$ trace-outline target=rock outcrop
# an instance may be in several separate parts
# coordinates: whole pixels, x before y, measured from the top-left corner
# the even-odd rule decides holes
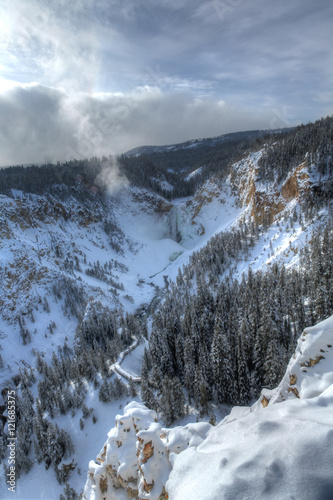
[[[307,159],[293,170],[290,173],[281,186],[273,182],[271,183],[261,182],[258,174],[259,170],[258,162],[261,156],[262,151],[252,154],[247,158],[233,165],[230,176],[231,183],[234,191],[238,196],[240,205],[250,207],[252,217],[257,225],[265,224],[268,225],[272,224],[276,216],[284,210],[291,201],[298,201],[308,196],[311,191],[312,184]]]
[[[141,403],[133,402],[126,406],[123,415],[116,416],[116,427],[109,432],[108,439],[96,460],[90,462],[88,476],[84,492],[84,500],[125,500],[131,499],[172,500],[220,500],[232,498],[244,500],[299,498],[333,499],[332,463],[333,459],[333,427],[332,423],[333,395],[333,316],[314,327],[306,329],[300,338],[294,355],[279,386],[273,390],[264,389],[258,401],[251,407],[236,407],[215,428],[206,423],[198,423],[164,430],[156,420],[156,413],[148,409]]]
[[[137,402],[133,402],[125,407],[123,416],[116,416],[116,426],[109,432],[107,440],[95,461],[90,461],[88,476],[84,492],[84,500],[116,500],[135,499],[166,500],[169,496],[164,488],[172,467],[173,456],[188,448],[197,446],[203,441],[211,427],[211,424],[204,423],[190,424],[184,427],[176,427],[172,429],[164,429],[157,421],[156,413]]]

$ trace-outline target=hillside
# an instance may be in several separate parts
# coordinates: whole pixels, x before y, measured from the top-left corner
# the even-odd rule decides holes
[[[319,500],[329,500],[333,493],[332,467],[333,459],[333,425],[331,416],[333,407],[333,316],[313,327],[305,329],[298,341],[296,350],[279,385],[271,391],[263,390],[259,400],[250,407],[235,407],[217,426],[201,423],[167,429],[156,423],[157,415],[139,403],[133,402],[124,409],[124,414],[116,416],[116,426],[109,432],[107,440],[96,460],[90,462],[84,498],[88,500],[137,498],[181,500],[191,498],[210,500],[239,499],[268,499],[309,498]]]
[[[98,452],[115,417],[133,399],[149,407],[164,425],[189,424],[189,434],[205,436],[208,423],[191,428],[196,420],[221,420],[233,405],[248,405],[258,398],[263,386],[274,388],[281,379],[302,330],[332,315],[333,303],[332,140],[333,118],[271,134],[247,133],[220,140],[194,141],[190,144],[149,150],[117,158],[95,158],[55,165],[13,167],[0,171],[0,346],[0,377],[3,400],[0,406],[0,455],[6,468],[8,427],[7,394],[12,390],[16,393],[18,450],[16,464],[18,498],[36,499],[36,480],[41,475],[46,480],[38,485],[38,498],[77,498],[83,487],[88,462]],[[7,487],[2,475],[0,490],[6,498]]]
[[[308,498],[327,500],[333,495],[332,465],[333,461],[332,444],[333,365],[332,360],[333,318],[331,317],[314,327],[305,329],[298,341],[296,350],[278,387],[271,391],[264,390],[258,402],[248,408],[236,408],[215,428],[209,431],[206,440],[196,448],[190,448],[175,458],[172,472],[166,486],[170,499],[197,498],[204,498],[208,500],[230,498],[248,499],[269,498],[280,499],[293,498]]]

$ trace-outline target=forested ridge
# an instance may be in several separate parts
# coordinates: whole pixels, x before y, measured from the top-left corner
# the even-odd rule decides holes
[[[309,164],[314,163],[322,176],[326,176],[325,189],[327,196],[332,196],[333,153],[333,121],[332,117],[327,117],[312,123],[305,125],[300,125],[290,132],[283,132],[278,136],[273,134],[268,143],[265,152],[259,162],[259,176],[268,181],[274,181],[281,182],[291,170],[303,162],[306,158]]]
[[[184,388],[188,404],[192,403],[204,413],[209,412],[209,402],[244,405],[258,396],[262,386],[274,387],[279,381],[294,350],[296,341],[304,328],[326,318],[333,312],[332,237],[332,197],[333,119],[328,117],[313,124],[303,125],[289,131],[270,136],[259,161],[258,180],[280,184],[290,172],[306,159],[309,165],[314,165],[321,176],[315,187],[289,215],[289,230],[298,223],[303,229],[311,224],[322,208],[330,214],[324,230],[318,229],[300,252],[298,267],[287,269],[276,261],[268,270],[253,272],[250,266],[241,280],[233,279],[233,273],[239,260],[246,257],[260,235],[265,233],[267,225],[260,226],[252,220],[244,221],[231,232],[216,234],[200,252],[193,253],[189,264],[179,271],[176,282],[170,283],[165,300],[154,316],[149,352],[145,358],[143,368],[143,398],[151,407],[162,410],[169,424],[186,410],[179,403],[180,387]],[[257,139],[257,146],[262,145],[263,139]],[[174,401],[176,410],[170,409]]]
[[[257,397],[262,387],[274,387],[279,381],[294,350],[296,341],[305,326],[312,325],[333,313],[333,221],[331,216],[324,229],[317,232],[301,253],[299,269],[287,270],[283,264],[274,263],[269,270],[253,272],[250,268],[241,281],[232,278],[232,273],[214,275],[213,271],[220,267],[213,255],[231,255],[223,244],[226,235],[217,236],[210,247],[219,251],[210,253],[206,249],[193,257],[192,262],[179,273],[176,283],[171,283],[164,303],[154,315],[149,354],[145,357],[142,374],[144,380],[142,384],[143,398],[150,407],[161,409],[169,422],[180,416],[181,409],[174,411],[169,403],[173,400],[178,408],[177,395],[179,391],[167,398],[165,394],[171,382],[186,389],[187,401],[196,405],[203,413],[207,413],[210,401],[236,405],[248,404],[252,399]],[[211,256],[210,261],[203,258],[205,254]],[[157,399],[153,393],[157,389]],[[168,401],[167,405],[162,404],[164,400]]]
[[[115,165],[120,178],[125,178],[134,186],[140,186],[163,196],[168,199],[192,195],[199,186],[214,173],[219,172],[226,176],[230,165],[241,157],[265,133],[260,131],[230,134],[222,137],[218,140],[210,139],[199,141],[195,148],[188,148],[185,143],[174,150],[146,153],[143,147],[143,154],[123,154],[116,157],[94,157],[42,165],[16,166],[0,169],[0,193],[11,196],[11,189],[21,190],[26,193],[31,193],[43,195],[51,194],[63,199],[71,195],[83,200],[97,195],[95,191],[92,196],[90,189],[96,184],[100,191],[98,196],[103,195],[107,192],[107,187],[101,178],[101,174],[114,170]],[[190,178],[189,174],[202,167],[201,172]],[[165,188],[164,183],[168,183],[169,188]]]
[[[225,179],[229,173],[231,165],[243,157],[250,151],[257,151],[265,146],[265,151],[259,163],[259,174],[262,180],[281,182],[294,167],[304,161],[306,154],[316,165],[321,175],[332,177],[333,159],[333,117],[327,117],[312,123],[278,131],[258,131],[231,134],[215,139],[202,140],[194,147],[184,144],[169,150],[161,148],[137,148],[140,153],[124,154],[114,157],[106,157],[75,160],[54,164],[22,166],[14,166],[0,170],[0,193],[11,195],[11,189],[18,189],[27,193],[44,194],[49,193],[64,197],[73,194],[82,198],[91,196],[90,189],[96,182],[103,193],[106,189],[105,183],[98,181],[101,172],[112,170],[116,161],[120,176],[124,176],[132,185],[144,187],[171,200],[180,197],[193,195],[196,189],[206,180],[214,174]],[[327,197],[332,195],[332,179],[326,179],[325,186]],[[201,169],[199,173],[191,177],[189,174]],[[169,187],[164,186],[165,181]]]

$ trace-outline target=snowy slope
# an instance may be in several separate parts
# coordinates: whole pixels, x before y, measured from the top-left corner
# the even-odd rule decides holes
[[[230,175],[222,180],[217,175],[206,181],[193,197],[173,201],[174,208],[170,211],[181,237],[183,253],[162,272],[175,281],[179,267],[187,264],[192,253],[204,247],[211,237],[222,232],[230,231],[245,222],[258,226],[258,237],[245,255],[240,255],[240,261],[235,263],[232,269],[232,275],[239,280],[250,266],[254,271],[267,269],[276,262],[291,267],[299,265],[299,253],[311,238],[312,233],[327,221],[328,209],[323,209],[314,213],[309,221],[301,215],[300,204],[318,182],[318,174],[315,166],[303,163],[292,170],[284,183],[278,185],[274,183],[263,183],[258,176],[258,163],[264,151],[260,150],[245,157],[240,161],[232,165]],[[268,220],[263,224],[265,216]]]
[[[264,391],[259,401],[250,408],[236,408],[217,427],[210,430],[205,441],[196,448],[189,449],[174,458],[173,468],[166,486],[170,500],[182,500],[186,498],[196,498],[200,500],[247,499],[303,499],[330,500],[333,496],[333,316],[312,328],[307,328],[299,340],[295,354],[288,366],[286,374],[278,387],[272,391]]]
[[[202,246],[215,231],[230,224],[234,218],[233,201],[227,202],[228,212],[219,213],[220,199],[205,202],[198,212],[198,202],[178,201],[172,206],[159,197],[142,189],[126,188],[110,199],[106,208],[99,205],[78,203],[74,198],[60,202],[55,198],[32,195],[27,196],[18,191],[14,192],[14,199],[1,195],[1,237],[0,248],[1,270],[1,304],[0,331],[1,354],[5,366],[0,372],[2,387],[13,386],[12,377],[19,373],[19,368],[30,365],[35,368],[37,350],[48,363],[54,351],[66,341],[69,346],[73,345],[78,320],[65,305],[65,297],[57,298],[52,290],[63,278],[83,289],[88,302],[99,300],[110,308],[121,308],[132,313],[143,303],[148,304],[154,297],[161,298],[166,276],[176,276],[179,265],[187,261],[193,249]],[[73,457],[76,468],[69,482],[79,492],[83,487],[82,475],[92,454],[96,455],[115,416],[128,401],[126,397],[111,403],[101,403],[92,384],[85,382],[87,393],[85,403],[88,408],[92,408],[98,424],[93,423],[92,416],[84,420],[84,429],[80,429],[81,410],[56,417],[57,424],[70,433],[75,449]],[[27,475],[21,476],[17,484],[18,498],[33,500],[37,498],[58,498],[64,487],[58,484],[52,469],[45,471],[44,464],[35,463]],[[142,357],[145,344],[141,343],[112,368],[125,382],[130,375],[137,381],[140,374]],[[103,227],[103,220],[108,217],[124,233],[124,239],[119,231],[114,237],[124,252],[118,253],[112,248]],[[185,208],[181,224],[182,240],[178,244],[172,237],[174,220],[170,215],[170,211],[181,206]],[[112,266],[107,268],[103,279],[85,274],[98,261],[102,269],[111,262]],[[23,344],[18,323],[18,317],[24,318],[24,323],[31,336],[31,341]],[[123,288],[114,293],[105,279],[110,279]],[[1,497],[6,498],[7,490],[3,475],[0,482]],[[206,226],[203,235],[197,232],[196,218]],[[47,483],[41,483],[36,493],[37,478],[42,474]],[[31,389],[35,399],[38,395],[36,382]]]
[[[161,207],[168,210],[168,205],[158,197],[143,190],[127,188],[116,196],[110,197],[106,206],[96,203],[81,203],[72,198],[60,202],[56,198],[33,195],[26,196],[16,190],[14,199],[0,195],[0,302],[1,306],[0,321],[0,340],[5,367],[0,374],[2,385],[17,372],[22,360],[33,366],[35,362],[33,349],[37,348],[49,360],[54,350],[66,340],[69,345],[73,343],[77,319],[65,304],[66,297],[59,298],[54,289],[62,290],[64,281],[83,291],[85,300],[99,300],[111,309],[119,307],[133,313],[141,304],[150,302],[164,284],[162,273],[153,282],[151,277],[169,265],[173,255],[182,253],[183,248],[169,237],[168,212],[159,211]],[[30,335],[25,346],[20,334],[20,318]],[[109,237],[104,229],[105,220],[111,220],[115,228]],[[101,275],[93,273],[97,265]]]
[[[289,197],[287,182],[282,196],[276,193],[276,187],[261,185],[255,174],[260,152],[251,155],[233,166],[230,176],[222,181],[217,177],[207,180],[194,197],[167,202],[162,198],[143,189],[126,187],[110,198],[106,206],[79,203],[74,198],[61,203],[54,199],[33,195],[25,196],[16,191],[14,199],[0,196],[0,264],[0,303],[1,307],[0,324],[1,355],[5,365],[0,374],[1,386],[7,386],[25,362],[35,367],[35,352],[39,350],[48,362],[55,350],[65,342],[72,346],[78,319],[65,307],[65,297],[57,300],[52,287],[64,278],[83,288],[87,300],[99,300],[112,309],[120,309],[132,313],[143,305],[156,304],[163,296],[163,288],[169,278],[175,280],[179,267],[187,264],[193,252],[205,246],[211,236],[232,229],[243,219],[250,221],[266,202],[274,216],[271,224],[264,229],[259,220],[260,232],[254,246],[232,266],[232,275],[239,278],[247,268],[264,269],[277,260],[291,266],[297,265],[300,248],[310,239],[313,229],[325,221],[326,213],[323,209],[311,222],[291,221],[294,209],[298,210],[299,193]],[[91,417],[85,420],[84,430],[80,430],[81,412],[56,417],[57,424],[71,433],[76,451],[73,456],[77,467],[69,482],[79,492],[83,487],[85,471],[90,458],[96,456],[116,415],[130,401],[129,397],[107,404],[99,402],[97,393],[92,384],[87,384],[86,406],[93,409],[98,423],[93,423]],[[44,471],[44,464],[35,464],[27,476],[22,476],[18,483],[18,498],[26,499],[45,498],[58,498],[63,489],[57,482],[52,470]],[[138,381],[145,344],[141,342],[114,369],[124,381],[131,375]],[[102,226],[107,217],[120,229],[112,234],[113,241],[121,246],[122,252],[116,252]],[[18,316],[22,316],[31,335],[31,342],[23,346],[18,323]],[[101,268],[106,269],[104,279],[86,274],[98,261]],[[40,483],[36,494],[36,484],[41,473],[48,484]],[[0,486],[1,495],[5,495],[6,487],[2,479]],[[31,392],[37,397],[36,383]],[[44,298],[48,299],[48,307],[44,306]]]
[[[251,407],[236,407],[215,427],[202,423],[166,429],[156,422],[156,414],[138,403],[133,402],[124,409],[124,414],[116,417],[117,426],[110,431],[108,438],[97,459],[90,462],[84,498],[88,500],[122,500],[137,495],[141,499],[169,498],[174,500],[195,499],[201,500],[246,499],[303,499],[330,500],[333,496],[333,316],[314,327],[305,330],[299,340],[296,351],[289,364],[284,377],[277,388],[270,391],[264,390],[259,400]]]

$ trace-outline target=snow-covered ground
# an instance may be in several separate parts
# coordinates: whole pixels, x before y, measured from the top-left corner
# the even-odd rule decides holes
[[[46,361],[50,362],[53,352],[66,341],[69,346],[73,345],[77,319],[64,311],[64,301],[55,298],[52,289],[59,276],[65,276],[83,286],[88,296],[111,307],[122,307],[129,312],[133,312],[143,303],[149,303],[165,284],[165,277],[175,277],[180,265],[187,263],[193,249],[201,247],[214,232],[230,225],[235,216],[231,201],[226,212],[219,213],[220,201],[207,202],[201,212],[196,215],[205,226],[204,235],[197,234],[197,227],[192,224],[195,207],[189,206],[184,211],[181,229],[184,241],[190,233],[189,241],[178,243],[170,238],[170,222],[168,216],[153,209],[156,198],[143,190],[129,189],[121,192],[109,203],[113,219],[124,233],[126,240],[123,246],[124,254],[118,254],[110,247],[107,236],[101,229],[101,222],[90,223],[89,219],[99,215],[91,211],[80,216],[75,200],[63,204],[64,208],[76,214],[68,220],[51,216],[42,221],[38,217],[39,209],[47,202],[43,197],[33,196],[27,197],[15,191],[16,200],[1,196],[2,208],[1,219],[7,222],[8,233],[0,243],[0,256],[3,275],[3,289],[1,295],[3,306],[0,322],[1,353],[5,366],[1,373],[1,385],[5,387],[24,364],[35,366],[35,352],[39,351]],[[57,424],[71,435],[75,450],[72,458],[77,465],[69,480],[71,486],[79,492],[83,487],[87,466],[90,458],[98,453],[106,433],[112,425],[115,416],[129,401],[129,397],[110,403],[101,403],[91,384],[87,384],[86,406],[92,409],[97,422],[93,424],[92,415],[84,420],[81,410],[56,417]],[[16,498],[28,500],[43,499],[58,499],[65,486],[58,484],[52,468],[46,471],[44,464],[35,463],[29,473],[21,476],[17,483]],[[127,380],[129,375],[136,381],[140,377],[142,359],[145,343],[140,343],[114,366],[115,375]],[[110,291],[110,285],[96,277],[87,275],[85,271],[98,261],[102,268],[112,260],[127,268],[111,268],[112,278],[125,288],[115,297]],[[17,323],[14,319],[17,314],[22,314],[31,336],[31,343],[22,344]],[[66,256],[73,260],[77,257],[80,268],[68,273],[61,265]],[[23,265],[22,270],[11,281],[5,268]],[[0,481],[0,496],[6,499],[8,491],[2,474]],[[30,269],[43,270],[39,280],[29,279]],[[197,412],[184,418],[184,424],[195,420]],[[188,199],[175,202],[176,211],[187,203]],[[31,389],[35,398],[37,395],[37,383]],[[25,210],[21,218],[17,216],[22,205]],[[31,304],[32,316],[28,313],[27,304]],[[80,418],[84,423],[84,428],[80,430]],[[49,306],[43,307],[45,297]],[[56,245],[59,249],[59,257],[55,252]]]
[[[110,431],[108,438],[97,459],[90,462],[85,494],[86,500],[123,500],[128,498],[126,490],[138,490],[140,498],[155,500],[162,496],[171,500],[234,500],[299,499],[332,500],[333,493],[333,316],[313,327],[306,329],[300,338],[294,355],[279,386],[273,390],[264,390],[259,399],[252,407],[236,407],[215,427],[202,423],[166,429],[156,422],[156,414],[138,403],[132,403],[124,409],[124,414],[116,417],[117,426]]]
[[[193,252],[205,246],[211,236],[232,229],[243,218],[250,220],[250,207],[240,203],[228,179],[222,187],[213,180],[207,181],[194,197],[174,201],[172,205],[142,189],[125,188],[110,200],[110,214],[125,236],[121,255],[111,248],[98,213],[89,212],[80,216],[74,201],[63,206],[75,215],[67,220],[50,216],[47,220],[33,219],[31,224],[22,208],[30,208],[37,216],[46,199],[32,195],[28,199],[16,191],[16,201],[0,195],[2,211],[0,215],[3,231],[0,243],[0,260],[2,277],[0,329],[1,355],[5,365],[0,375],[2,387],[17,373],[24,362],[35,366],[35,350],[40,351],[49,362],[53,352],[66,341],[69,346],[73,344],[77,319],[64,313],[64,301],[55,299],[51,288],[61,274],[82,284],[88,296],[112,308],[119,308],[132,313],[143,304],[148,304],[156,297],[160,298],[167,279],[176,279],[179,267],[187,264]],[[288,266],[298,265],[300,250],[311,237],[312,231],[325,220],[326,212],[318,213],[315,223],[301,224],[297,221],[290,225],[290,217],[296,205],[295,200],[291,200],[269,228],[261,234],[254,247],[233,266],[233,277],[240,278],[250,265],[253,270],[264,269],[275,261],[283,262]],[[88,386],[86,406],[92,408],[97,421],[95,425],[90,417],[84,420],[84,429],[80,429],[81,409],[74,414],[57,417],[57,424],[71,434],[75,448],[74,461],[77,465],[69,482],[79,493],[82,489],[89,460],[98,453],[117,413],[121,412],[131,398],[126,398],[110,403],[100,403],[92,386]],[[255,454],[249,458],[249,474],[238,453],[235,463],[227,456],[227,462],[214,472],[213,457],[218,460],[222,445],[216,436],[216,456],[210,437],[226,424],[212,430],[202,448],[209,452],[187,451],[178,457],[169,481],[171,498],[186,500],[190,498],[220,498],[194,495],[195,481],[189,497],[186,490],[175,490],[175,484],[184,472],[182,462],[188,455],[205,473],[205,478],[209,479],[208,464],[212,463],[212,472],[218,476],[225,467],[230,485],[238,467],[241,487],[244,468],[245,482],[251,474],[257,475],[257,466],[251,465],[254,460],[267,473],[268,497],[271,474],[287,478],[286,467],[282,467],[279,461],[275,463],[258,445],[257,451],[268,460],[267,465]],[[280,412],[271,403],[264,412],[235,409],[232,414],[238,421],[234,434],[240,441],[235,443],[235,449],[240,450],[244,439],[249,447],[254,446],[259,437],[265,443],[265,430],[277,447],[283,433],[289,436],[288,425],[283,419],[283,411],[292,419],[291,415],[310,407],[305,398],[304,407],[296,406],[299,401],[289,400],[285,410]],[[17,498],[22,500],[57,499],[64,488],[57,483],[53,470],[44,471],[44,464],[35,464],[29,474],[21,477],[17,484]],[[117,376],[125,379],[131,376],[138,380],[145,343],[140,343],[114,367]],[[114,295],[105,281],[86,274],[86,270],[98,261],[103,267],[113,260],[110,277],[125,288]],[[31,343],[22,346],[17,321],[12,319],[21,312],[31,335]],[[314,423],[304,425],[305,431],[311,433],[318,423],[314,413],[328,419],[325,407],[318,404],[318,408],[310,414]],[[66,255],[71,259],[78,258],[79,268],[69,273],[60,266]],[[263,426],[253,423],[253,434],[246,433],[246,422],[252,422],[255,413]],[[8,497],[4,477],[0,478],[0,494],[3,499]],[[178,424],[185,425],[195,421],[197,415],[193,412]],[[271,415],[275,423],[270,428],[263,415]],[[64,256],[60,260],[53,251],[57,245]],[[12,267],[16,273],[10,280],[5,271]],[[296,418],[290,429],[302,428]],[[28,313],[27,304],[33,305],[33,317]],[[49,311],[43,307],[44,296],[48,301]],[[248,160],[255,163],[259,157],[257,153]],[[326,381],[322,374],[313,378]],[[38,391],[35,385],[32,390],[35,397]],[[223,416],[223,410],[217,410],[215,414]],[[222,498],[239,498],[231,494]],[[326,398],[327,408],[333,409]],[[181,237],[175,241],[176,231]],[[57,325],[50,330],[53,320]],[[183,481],[182,488],[186,488],[187,482]],[[124,267],[116,267],[115,261]],[[314,369],[323,366],[322,361]],[[29,277],[33,269],[33,280]],[[97,222],[91,222],[96,215]],[[317,438],[323,440],[323,433]],[[264,477],[260,484],[266,484]]]

